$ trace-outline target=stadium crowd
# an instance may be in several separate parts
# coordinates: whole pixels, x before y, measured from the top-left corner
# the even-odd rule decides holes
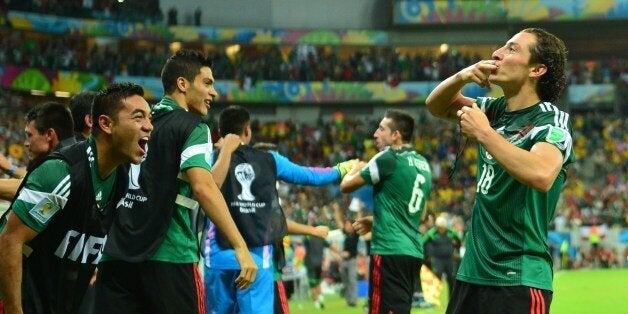
[[[575,151],[578,156],[589,156],[578,159],[571,170],[554,219],[553,230],[566,231],[572,227],[604,224],[621,227],[628,227],[626,171],[626,161],[628,157],[628,137],[624,132],[628,124],[628,119],[605,112],[593,110],[573,113]],[[352,158],[367,160],[376,154],[372,135],[379,121],[358,119],[337,112],[332,116],[319,118],[318,124],[309,124],[292,121],[262,122],[254,121],[252,125],[254,137],[253,142],[268,142],[277,144],[277,151],[296,163],[311,166],[328,166]],[[468,222],[470,215],[472,197],[475,190],[475,158],[477,151],[474,145],[456,136],[438,136],[444,134],[458,134],[456,127],[430,118],[424,110],[418,110],[418,125],[413,146],[430,161],[433,172],[434,194],[427,208],[434,215],[444,212]],[[279,189],[287,216],[299,222],[308,223],[308,217],[315,216],[324,223],[333,225],[334,213],[330,209],[332,202],[339,201],[342,207],[347,208],[351,201],[350,197],[343,197],[336,185],[325,188],[299,187],[283,184]],[[22,146],[24,138],[24,114],[34,104],[30,98],[18,93],[2,90],[0,101],[0,118],[4,122],[0,127],[0,152],[8,156],[17,165],[25,165],[27,154],[9,152],[10,147]],[[211,129],[217,128],[212,123],[215,119],[210,118]]]
[[[478,54],[462,53],[450,48],[446,53],[402,52],[388,47],[356,49],[350,52],[333,47],[301,45],[290,47],[250,45],[241,47],[238,52],[227,56],[225,46],[215,46],[211,53],[214,72],[220,75],[221,79],[238,81],[251,84],[259,80],[302,81],[386,81],[393,85],[406,81],[440,81],[481,59]],[[18,66],[99,73],[109,77],[116,75],[147,76],[159,77],[163,60],[171,53],[165,44],[156,44],[151,47],[140,47],[129,41],[120,41],[118,45],[88,44],[77,38],[55,36],[55,40],[31,38],[27,33],[14,31],[3,36],[0,48],[0,64],[9,64]],[[581,60],[569,61],[568,74],[570,84],[627,83],[628,79],[626,71],[627,60],[622,58],[598,60]]]

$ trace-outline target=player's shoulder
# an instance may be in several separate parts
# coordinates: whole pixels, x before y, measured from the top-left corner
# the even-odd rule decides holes
[[[476,103],[484,112],[488,108],[498,108],[505,107],[506,104],[505,97],[495,97],[481,96],[476,98]]]
[[[60,159],[50,159],[45,161],[39,166],[32,170],[32,173],[28,176],[26,186],[30,189],[41,191],[51,191],[61,183],[66,182],[69,184],[70,166],[67,161]]]
[[[535,112],[537,124],[542,125],[549,125],[560,128],[565,129],[569,129],[570,119],[570,115],[567,111],[562,110],[557,106],[549,102],[542,102],[537,105]]]

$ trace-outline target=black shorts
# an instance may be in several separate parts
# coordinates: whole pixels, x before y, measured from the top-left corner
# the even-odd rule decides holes
[[[373,314],[384,313],[410,313],[412,302],[412,296],[422,263],[422,259],[405,255],[372,255],[370,261],[369,292],[369,304],[370,308],[369,313]]]
[[[285,288],[284,282],[280,279],[274,281],[275,296],[274,297],[274,314],[289,314],[289,305]]]
[[[473,284],[456,280],[453,289],[447,309],[446,313],[450,314],[455,313],[509,313],[542,314],[549,313],[549,310],[553,295],[552,291],[533,288],[525,286],[489,286]]]
[[[309,286],[312,288],[320,284],[322,277],[322,267],[321,263],[316,265],[306,265],[306,269],[307,273]]]
[[[97,314],[122,313],[193,313],[206,314],[204,286],[196,263],[172,263],[152,261],[132,263],[117,261],[100,262],[96,287],[95,309]]]

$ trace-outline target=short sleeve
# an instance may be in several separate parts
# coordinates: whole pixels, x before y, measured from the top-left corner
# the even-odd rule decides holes
[[[211,163],[212,145],[209,128],[205,123],[200,123],[191,133],[185,143],[181,156],[180,170],[182,171],[194,167],[200,167],[205,169],[211,171],[210,161]]]
[[[374,156],[360,172],[361,177],[370,185],[377,185],[381,181],[389,176],[394,172],[396,161],[393,156],[389,153],[389,149],[380,152]]]
[[[28,226],[37,232],[43,231],[55,214],[65,207],[70,193],[71,183],[69,171],[69,165],[65,161],[57,159],[52,159],[45,162],[38,167],[27,177],[27,181],[23,187],[18,193],[18,197],[12,205],[11,208],[18,217]]]

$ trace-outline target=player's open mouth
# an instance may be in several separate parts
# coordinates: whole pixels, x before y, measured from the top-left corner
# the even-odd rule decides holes
[[[204,101],[207,107],[209,108],[211,105],[211,100],[208,99]]]
[[[147,145],[149,138],[150,137],[146,136],[142,138],[138,141],[138,144],[144,155],[146,153],[147,149]]]

